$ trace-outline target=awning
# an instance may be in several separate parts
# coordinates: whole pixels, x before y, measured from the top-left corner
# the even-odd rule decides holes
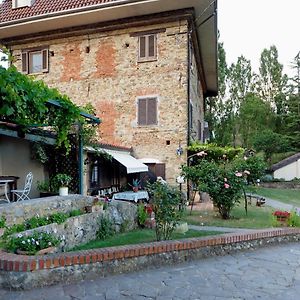
[[[148,166],[144,164],[132,156],[131,156],[129,152],[112,150],[102,148],[102,150],[109,154],[110,155],[116,160],[124,166],[126,167],[128,175],[129,174],[133,173],[148,172]]]
[[[99,150],[106,153],[110,155],[121,164],[126,167],[128,175],[129,174],[133,173],[148,172],[148,166],[144,164],[143,163],[132,156],[131,156],[129,151],[126,151],[106,149],[101,147],[97,147],[85,146],[84,149],[85,150],[89,152],[95,152]]]

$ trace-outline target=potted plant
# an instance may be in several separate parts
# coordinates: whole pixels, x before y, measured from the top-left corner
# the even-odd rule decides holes
[[[57,195],[57,192],[54,191],[52,186],[50,182],[46,180],[47,181],[37,181],[37,190],[40,191],[40,197],[46,197],[53,196]]]
[[[132,188],[134,192],[138,192],[138,189],[139,191],[141,181],[137,179],[133,179]]]
[[[60,196],[64,196],[68,195],[68,186],[72,179],[72,177],[68,175],[63,173],[58,173],[53,179],[53,180],[59,188],[59,194]]]

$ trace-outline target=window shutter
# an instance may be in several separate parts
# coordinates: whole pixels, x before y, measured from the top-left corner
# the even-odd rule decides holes
[[[26,52],[22,52],[21,56],[22,66],[22,73],[28,74],[28,53]]]
[[[138,102],[138,125],[146,125],[147,123],[147,99],[139,99]]]
[[[140,38],[139,36],[139,58],[145,58],[146,56],[146,38],[145,36],[141,36]]]
[[[166,179],[166,165],[163,163],[157,163],[155,166],[155,174],[158,178],[159,176],[162,177],[164,179]]]
[[[42,72],[48,72],[49,70],[49,53],[48,49],[43,49],[42,52]]]
[[[157,99],[155,98],[150,98],[148,99],[147,120],[147,124],[150,125],[157,124]]]
[[[147,56],[151,57],[155,57],[155,43],[156,45],[155,40],[155,35],[151,35],[149,36],[148,37],[148,51],[149,55]]]

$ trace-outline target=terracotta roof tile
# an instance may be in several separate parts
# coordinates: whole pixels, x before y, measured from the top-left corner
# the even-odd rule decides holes
[[[44,15],[45,14],[58,12],[65,11],[76,8],[86,7],[94,5],[107,3],[116,1],[118,0],[36,0],[33,6],[14,9],[12,9],[12,0],[5,0],[0,6],[0,23],[3,22],[18,20],[25,18]]]

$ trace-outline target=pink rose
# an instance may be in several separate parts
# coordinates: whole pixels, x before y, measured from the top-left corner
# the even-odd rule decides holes
[[[234,174],[238,177],[242,177],[244,175],[242,173],[238,172]]]
[[[224,185],[225,189],[227,189],[231,186],[229,184],[225,183]]]

